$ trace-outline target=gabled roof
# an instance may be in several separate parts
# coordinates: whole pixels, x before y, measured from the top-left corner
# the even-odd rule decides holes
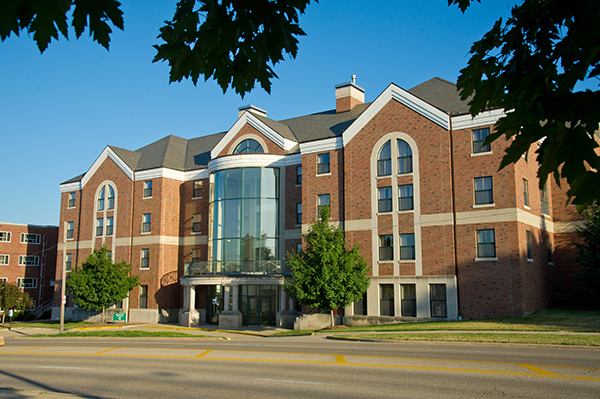
[[[450,115],[465,114],[469,113],[469,109],[468,102],[471,100],[462,101],[457,88],[455,84],[439,77],[435,77],[408,90],[408,92],[423,100]]]

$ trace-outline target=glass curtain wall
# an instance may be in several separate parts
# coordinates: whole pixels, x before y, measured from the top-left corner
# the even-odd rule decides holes
[[[213,226],[211,238],[212,244],[212,259],[218,261],[239,262],[244,270],[252,271],[256,264],[266,261],[279,259],[278,248],[278,236],[279,214],[278,210],[279,190],[279,170],[274,168],[247,167],[249,168],[235,168],[218,171],[214,173],[214,185],[211,195],[211,201],[213,217]]]

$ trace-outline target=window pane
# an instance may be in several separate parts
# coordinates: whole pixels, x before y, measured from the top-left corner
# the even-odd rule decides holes
[[[430,297],[431,313],[431,317],[447,317],[446,300],[446,284],[430,284]]]
[[[230,199],[241,198],[241,192],[242,174],[241,169],[237,168],[233,169],[227,169],[227,177],[226,198]]]
[[[394,316],[394,288],[392,284],[380,284],[380,314],[383,316]]]
[[[416,317],[416,284],[401,284],[401,315],[408,317]]]
[[[378,176],[384,176],[391,175],[391,141],[387,141],[381,148],[378,157]]]
[[[224,236],[228,238],[231,237],[240,237],[241,219],[241,200],[237,199],[223,201],[225,202],[225,229]]]
[[[243,187],[243,198],[259,198],[261,194],[260,195],[261,177],[261,168],[244,168],[243,173],[243,178],[244,182]]]

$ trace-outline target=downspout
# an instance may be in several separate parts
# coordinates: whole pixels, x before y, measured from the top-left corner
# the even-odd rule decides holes
[[[458,264],[457,231],[457,222],[456,199],[455,165],[454,156],[453,131],[452,122],[452,114],[449,114],[449,128],[450,150],[450,158],[451,166],[450,170],[451,174],[452,196],[451,194],[452,202],[452,213],[453,217],[452,224],[453,230],[454,264],[454,272],[456,280],[456,290],[457,304],[458,316],[460,319],[460,306],[459,283]]]

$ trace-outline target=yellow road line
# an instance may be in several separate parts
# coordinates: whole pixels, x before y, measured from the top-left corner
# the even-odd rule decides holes
[[[540,368],[533,365],[527,364],[519,364],[517,365],[527,369],[535,372],[536,373],[541,374],[547,376],[557,376],[558,374],[550,372],[546,370]]]
[[[20,354],[29,351],[42,348],[44,348],[47,346],[37,346],[39,347],[34,347],[22,350],[21,351],[13,352],[12,353],[16,354]]]
[[[342,355],[334,355],[334,359],[335,358],[337,363],[340,364],[347,364],[347,362],[344,356]]]
[[[106,349],[106,350],[95,353],[92,355],[101,355],[114,350],[122,348],[120,347],[113,347],[115,348]]]
[[[194,357],[197,358],[201,358],[214,351],[212,350],[206,350],[196,356]]]

